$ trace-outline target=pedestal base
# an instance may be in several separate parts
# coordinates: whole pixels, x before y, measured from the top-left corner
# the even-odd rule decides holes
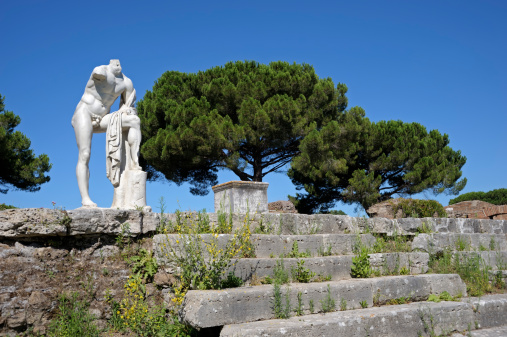
[[[121,173],[120,182],[119,186],[114,189],[113,202],[111,208],[124,209],[136,209],[146,206],[146,185],[147,173],[140,170],[127,170]]]
[[[231,181],[226,183],[214,186],[212,188],[214,192],[214,196],[215,212],[236,213],[245,214],[248,212],[251,214],[258,213],[268,213],[267,189],[269,184],[261,182],[235,181]]]

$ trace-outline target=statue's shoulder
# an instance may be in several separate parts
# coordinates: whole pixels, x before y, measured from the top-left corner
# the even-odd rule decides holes
[[[105,65],[100,65],[102,66],[98,66],[93,69],[91,77],[97,79],[102,80],[103,78],[104,80],[107,75],[107,66]]]
[[[123,75],[124,84],[128,87],[131,88],[133,88],[133,83],[131,79],[129,78],[124,74]]]

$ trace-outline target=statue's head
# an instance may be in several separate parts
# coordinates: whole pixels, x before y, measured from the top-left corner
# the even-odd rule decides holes
[[[111,59],[109,65],[110,70],[116,75],[120,75],[122,70],[120,63],[121,62],[117,59]]]

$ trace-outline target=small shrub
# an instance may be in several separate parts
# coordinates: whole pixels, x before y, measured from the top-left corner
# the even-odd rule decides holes
[[[94,317],[88,312],[89,304],[85,302],[77,300],[78,293],[74,293],[70,295],[64,293],[60,295],[58,302],[59,302],[57,317],[51,322],[49,327],[48,336],[53,337],[74,336],[97,337],[99,336],[99,330],[93,323]]]
[[[340,310],[343,311],[347,310],[347,301],[345,299],[341,298],[340,303]]]
[[[222,281],[221,287],[222,289],[226,288],[230,288],[241,287],[243,284],[243,280],[240,278],[236,276],[231,272],[230,271],[226,279]]]
[[[322,312],[327,313],[327,312],[331,312],[336,310],[336,307],[335,302],[331,295],[330,285],[328,284],[326,297],[322,300],[320,301],[322,306]]]
[[[285,270],[283,258],[279,260],[277,260],[273,271],[273,276],[274,280],[273,283],[275,283],[284,284],[289,282],[289,274],[287,270]]]
[[[360,302],[361,307],[363,308],[367,308],[368,306],[367,302],[368,301],[364,300]]]
[[[472,249],[470,243],[463,239],[461,237],[458,237],[455,243],[455,247],[457,251],[464,251]]]
[[[299,292],[297,294],[297,301],[298,303],[296,309],[296,314],[297,316],[301,316],[303,312],[302,311],[302,294],[303,293]]]
[[[309,283],[311,280],[315,275],[315,273],[310,271],[309,269],[304,267],[304,261],[302,260],[298,260],[297,263],[297,267],[293,267],[291,268],[292,280],[295,281],[302,283]]]
[[[311,257],[311,254],[308,252],[299,252],[298,243],[297,241],[294,241],[290,252],[286,254],[284,254],[284,257],[289,258],[302,258]]]
[[[445,291],[438,295],[434,294],[430,294],[427,301],[439,302],[442,301],[455,301],[459,299],[459,297],[454,297],[450,295],[447,291]]]
[[[17,209],[17,207],[10,205],[4,204],[6,203],[1,203],[0,206],[0,211],[10,209]]]
[[[327,256],[331,256],[332,254],[332,247],[330,243],[326,248],[325,248],[321,246],[318,249],[318,256],[323,256],[323,257]]]
[[[356,256],[352,257],[351,276],[354,278],[366,278],[370,277],[372,273],[372,269],[370,265],[369,256],[369,252],[367,247],[362,246]]]
[[[181,304],[188,289],[220,289],[223,285],[222,280],[226,271],[232,264],[232,258],[249,257],[255,254],[250,238],[251,233],[247,214],[243,225],[236,230],[224,247],[220,247],[218,241],[220,226],[210,226],[208,216],[200,212],[191,216],[182,214],[177,212],[176,223],[173,227],[178,233],[177,245],[178,251],[174,249],[168,239],[163,245],[163,252],[170,263],[178,267],[179,285],[174,289],[176,297],[172,300],[177,304]],[[200,234],[210,229],[211,233],[209,242],[205,242]]]
[[[151,282],[158,269],[158,265],[155,258],[154,258],[152,253],[141,247],[137,255],[130,257],[130,260],[132,265],[132,269],[133,273],[139,273],[142,278],[146,281]]]
[[[285,301],[285,305],[282,304],[281,284],[275,282],[273,287],[274,297],[274,306],[273,306],[275,318],[286,319],[290,317],[291,306],[290,301],[290,288],[288,287],[286,288]]]
[[[399,210],[403,211],[401,217],[404,218],[410,217],[415,218],[434,217],[436,212],[437,217],[446,217],[447,215],[442,205],[438,202],[434,200],[407,199],[399,198],[397,203],[391,202],[393,210],[393,216],[395,217]]]

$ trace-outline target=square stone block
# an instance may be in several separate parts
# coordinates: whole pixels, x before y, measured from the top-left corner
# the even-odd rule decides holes
[[[245,214],[249,211],[249,214],[260,213],[268,213],[268,208],[267,189],[269,184],[262,182],[236,181],[231,181],[226,183],[220,184],[212,187],[214,194],[214,206],[217,213],[220,211],[228,213]]]

